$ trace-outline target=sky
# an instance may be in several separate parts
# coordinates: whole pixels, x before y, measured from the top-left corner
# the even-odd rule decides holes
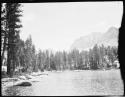
[[[37,50],[42,49],[40,50],[51,49],[55,51],[60,51],[64,50],[66,51],[70,50],[70,47],[75,40],[82,36],[84,36],[90,33],[95,32],[105,33],[111,26],[119,28],[121,25],[122,16],[123,12],[123,2],[121,1],[113,1],[111,2],[75,2],[49,3],[22,3],[22,9],[23,11],[21,19],[23,27],[21,29],[20,35],[23,40],[26,40],[29,35],[31,35],[33,42],[33,44],[35,44]]]

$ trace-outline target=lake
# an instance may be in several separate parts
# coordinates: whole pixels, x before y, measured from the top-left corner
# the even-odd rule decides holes
[[[71,71],[55,72],[57,71],[49,72],[48,71],[48,75],[45,75],[39,76],[39,80],[37,81],[32,81],[32,86],[28,87],[25,87],[15,86],[7,88],[4,94],[2,95],[13,96],[76,96],[101,95],[123,95],[123,85],[120,74],[120,70],[118,69],[116,70],[107,70],[105,71],[101,70],[93,71],[89,70]]]

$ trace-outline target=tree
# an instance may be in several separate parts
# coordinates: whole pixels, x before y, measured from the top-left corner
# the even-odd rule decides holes
[[[37,61],[37,57],[36,52],[35,45],[32,45],[32,49],[31,47],[32,51],[32,63],[33,71],[36,72],[40,69],[38,69]]]
[[[71,71],[72,67],[72,59],[70,51],[67,56],[68,56],[67,61],[68,59],[67,65],[68,63],[68,69],[70,69]]]
[[[45,53],[45,62],[44,69],[49,70],[50,70],[50,54],[49,50],[46,50]]]
[[[26,71],[31,72],[33,70],[32,63],[32,56],[33,58],[32,53],[32,39],[30,35],[25,42],[25,47],[24,51],[25,55],[25,67]]]
[[[103,43],[99,48],[99,64],[98,68],[103,69],[104,65],[104,62],[105,50]]]
[[[42,71],[44,71],[45,59],[46,55],[45,57],[45,53],[43,53],[40,49],[37,55],[37,64],[38,68]]]
[[[6,32],[7,34],[6,29],[6,24],[5,23],[6,19],[4,18],[6,18],[5,5],[4,3],[1,3],[1,63],[3,64],[4,57],[4,53],[6,48],[6,41],[7,35]]]
[[[79,55],[78,61],[78,65],[77,69],[83,69],[83,57],[81,52]]]
[[[22,67],[23,67],[25,62],[24,57],[25,57],[24,50],[24,41],[21,39],[19,39],[17,44],[15,48],[16,49],[16,53],[15,56],[16,54],[15,62],[16,66],[15,64],[15,68],[19,68],[18,67],[20,68],[19,71],[20,72],[21,72],[21,68],[20,67]]]
[[[51,53],[50,56],[50,66],[51,70],[56,70],[55,58],[53,53]]]
[[[60,67],[60,60],[61,62],[60,57],[60,52],[56,52],[55,55],[55,65],[57,70],[58,70],[62,69]]]
[[[15,66],[16,52],[15,47],[16,47],[19,34],[20,30],[18,29],[22,27],[23,26],[19,23],[21,22],[19,17],[23,15],[19,14],[22,12],[20,9],[21,4],[17,3],[6,3],[5,7],[6,11],[6,26],[7,38],[8,42],[7,45],[7,53],[8,51],[7,60],[7,74],[10,76],[12,76],[15,68]]]

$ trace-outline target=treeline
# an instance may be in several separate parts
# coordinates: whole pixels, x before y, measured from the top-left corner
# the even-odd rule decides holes
[[[38,58],[37,64],[39,64],[36,66],[41,66],[37,68],[40,68],[42,70],[68,70],[66,69],[71,70],[75,70],[82,69],[80,70],[91,69],[95,70],[97,69],[101,69],[112,68],[114,61],[117,60],[117,47],[113,47],[107,46],[109,47],[104,47],[104,45],[100,46],[99,46],[96,44],[93,48],[88,51],[84,51],[84,50],[80,52],[78,51],[80,50],[75,49],[69,52],[63,51],[64,52],[60,52],[60,51],[55,53],[51,52],[47,51],[49,50],[43,51],[39,50],[38,54],[36,54]]]
[[[29,36],[26,41],[20,40],[20,46],[19,44],[18,49],[19,47],[16,59],[16,64],[17,68],[19,66],[23,67],[23,72],[36,72],[39,70],[43,71],[46,70],[82,70],[89,69],[93,70],[102,69],[112,68],[114,61],[117,60],[117,47],[113,47],[107,46],[109,47],[104,47],[104,45],[98,46],[97,44],[91,49],[88,50],[90,51],[84,51],[84,50],[80,52],[79,50],[75,49],[69,52],[63,51],[61,51],[53,52],[49,50],[44,50],[46,51],[39,50],[37,53],[34,44],[33,45],[31,36]]]

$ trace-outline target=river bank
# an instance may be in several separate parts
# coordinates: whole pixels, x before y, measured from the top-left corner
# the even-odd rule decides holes
[[[28,74],[23,74],[16,76],[18,75],[16,75],[11,78],[7,77],[8,78],[2,78],[1,80],[2,84],[1,82],[1,88],[3,93],[1,94],[4,94],[5,90],[9,87],[15,86],[24,82],[29,82],[30,83],[39,81],[41,77],[42,79],[43,75],[45,76],[49,74],[46,72],[34,72],[29,74],[27,73]]]

